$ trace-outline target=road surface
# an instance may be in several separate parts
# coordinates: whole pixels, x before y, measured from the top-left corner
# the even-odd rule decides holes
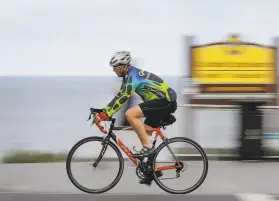
[[[270,195],[260,194],[245,194],[229,195],[231,194],[223,195],[119,195],[95,195],[73,194],[53,194],[19,193],[0,193],[0,200],[7,201],[78,201],[76,200],[83,201],[142,201],[173,201],[186,201],[184,200],[191,201],[274,201],[279,200],[279,197],[274,196]]]
[[[279,168],[279,163],[275,162],[248,162],[226,161],[210,161],[208,175],[204,183],[200,188],[188,195],[171,195],[162,190],[154,183],[149,187],[139,184],[137,176],[135,174],[135,168],[131,167],[128,162],[125,162],[125,169],[122,177],[119,183],[111,190],[101,195],[89,195],[82,192],[72,185],[67,176],[64,163],[21,164],[0,164],[0,200],[11,201],[21,200],[38,201],[67,200],[68,201],[75,200],[83,201],[92,200],[96,201],[100,200],[107,201],[141,200],[165,201],[169,200],[176,201],[182,200],[193,201],[250,201],[264,201],[279,200],[276,196],[279,195],[279,190],[278,186],[279,176],[278,172]],[[94,179],[97,183],[103,179],[99,174]],[[187,179],[191,179],[190,175]],[[87,178],[88,180],[93,178]]]

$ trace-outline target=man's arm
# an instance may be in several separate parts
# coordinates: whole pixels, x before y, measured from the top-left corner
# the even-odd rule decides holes
[[[125,105],[128,100],[131,96],[134,91],[136,90],[138,84],[135,79],[134,81],[130,83],[129,80],[131,79],[128,79],[128,82],[124,85],[123,85],[118,93],[112,100],[109,104],[104,107],[105,113],[110,117],[111,117]]]

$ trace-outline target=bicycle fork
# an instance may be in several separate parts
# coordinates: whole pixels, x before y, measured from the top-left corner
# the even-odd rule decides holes
[[[106,136],[102,142],[102,144],[103,146],[101,151],[97,159],[93,164],[93,168],[94,167],[96,168],[99,162],[100,162],[104,155],[107,149],[108,144],[109,140],[109,136]]]

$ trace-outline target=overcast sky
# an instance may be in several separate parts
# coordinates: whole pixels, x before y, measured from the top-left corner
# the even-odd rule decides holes
[[[279,35],[279,0],[235,0],[231,1],[217,0],[11,0],[7,1],[1,0],[0,7],[0,75],[114,75],[108,64],[112,53],[119,50],[130,50],[133,56],[140,59],[139,64],[144,68],[160,75],[180,75],[183,71],[183,59],[181,35],[196,35],[198,43],[213,42],[226,39],[227,33],[236,32],[242,34],[242,38],[249,41],[270,44],[271,37]]]

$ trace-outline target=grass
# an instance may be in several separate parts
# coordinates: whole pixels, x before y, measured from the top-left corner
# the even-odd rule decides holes
[[[31,151],[15,150],[17,151],[12,151],[6,154],[2,159],[2,163],[36,163],[55,162],[61,162],[66,160],[67,154],[65,153],[55,153],[36,151]]]
[[[66,161],[66,158],[68,153],[55,153],[38,151],[16,150],[7,153],[2,159],[2,163],[37,163],[58,162],[62,162]],[[236,154],[238,150],[234,149],[205,149],[206,153],[209,154]],[[279,156],[279,149],[264,148],[265,155],[268,156]],[[177,153],[190,153],[191,151],[184,148],[181,148],[174,151]],[[85,161],[90,161],[90,159],[86,158],[73,158],[73,160],[78,162]]]

